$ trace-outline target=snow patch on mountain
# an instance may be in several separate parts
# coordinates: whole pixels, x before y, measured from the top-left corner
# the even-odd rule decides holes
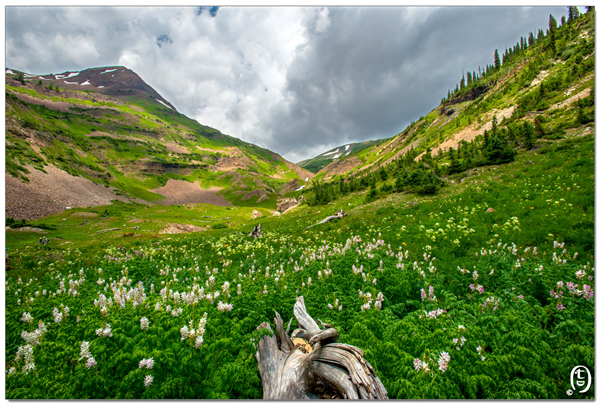
[[[107,70],[103,72],[100,73],[102,74],[116,71],[118,69],[114,69],[110,70]]]
[[[339,152],[339,148],[337,149],[334,151],[333,151],[326,153],[322,154],[325,156],[337,153]]]
[[[170,109],[172,109],[172,108],[160,100],[156,99],[156,101],[157,101]]]
[[[90,84],[89,80],[86,80],[85,82],[80,85],[82,86],[87,85],[91,85]]]

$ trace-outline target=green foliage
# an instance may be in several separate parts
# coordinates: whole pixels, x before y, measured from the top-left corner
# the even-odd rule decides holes
[[[438,178],[432,170],[427,170],[424,166],[420,166],[413,169],[405,169],[397,175],[395,187],[397,192],[410,191],[420,194],[435,194],[444,183],[440,178]]]
[[[450,192],[438,197],[417,198],[417,205],[403,205],[402,194],[351,209],[346,200],[327,209],[328,214],[344,206],[350,215],[334,224],[307,230],[306,226],[327,213],[305,206],[282,218],[264,218],[264,236],[255,240],[246,235],[254,224],[192,235],[61,245],[53,240],[53,233],[65,234],[82,222],[63,214],[43,221],[62,226],[48,233],[52,243],[15,250],[16,233],[7,232],[9,266],[6,276],[6,398],[118,398],[123,399],[200,398],[261,399],[262,388],[254,353],[263,332],[255,328],[278,312],[288,321],[297,295],[304,295],[310,314],[334,326],[340,333],[339,341],[360,347],[393,398],[511,399],[567,398],[571,369],[576,365],[594,366],[594,299],[585,293],[594,278],[594,136],[562,139],[542,154],[524,153],[511,164],[484,168]],[[33,332],[42,320],[48,330],[33,350],[35,370],[23,373],[24,360],[14,356],[25,343],[21,331]],[[114,221],[119,225],[149,209],[153,216],[168,215],[155,208],[117,204],[104,211],[101,228],[111,227],[110,219],[122,212],[124,217]],[[194,329],[206,311],[207,321],[202,346],[195,349],[192,340],[181,340],[181,329],[193,320]],[[81,342],[86,341],[97,365],[88,368],[81,354]],[[443,351],[450,355],[447,372],[438,369],[438,358]],[[430,374],[414,370],[416,357],[429,364]],[[178,206],[167,209],[176,217],[188,210],[200,217],[194,209]],[[55,324],[54,313],[69,307],[69,315]],[[102,337],[95,332],[110,323],[112,336]],[[141,360],[154,358],[153,369],[138,367]],[[202,286],[204,297],[189,301],[181,293],[198,295]],[[217,310],[219,301],[233,305],[231,312]],[[101,311],[100,294],[114,302]],[[238,208],[220,208],[222,216],[231,216]],[[130,294],[121,308],[118,301],[123,289]],[[149,319],[149,330],[141,329],[141,317]],[[379,310],[374,303],[379,292],[384,297]],[[133,297],[142,298],[142,287],[146,299],[133,307]],[[25,312],[33,318],[32,325],[22,320]],[[211,301],[205,296],[219,291],[219,297]],[[147,375],[154,377],[150,386],[143,385]],[[577,290],[569,290],[567,283],[577,284]],[[367,310],[369,293],[373,299]]]

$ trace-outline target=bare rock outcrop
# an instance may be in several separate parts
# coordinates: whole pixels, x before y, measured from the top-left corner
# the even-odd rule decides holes
[[[290,197],[292,198],[285,198],[278,202],[277,209],[281,214],[290,208],[295,206],[299,204],[298,200],[296,198]]]

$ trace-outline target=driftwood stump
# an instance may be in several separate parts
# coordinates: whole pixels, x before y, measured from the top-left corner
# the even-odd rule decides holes
[[[308,229],[315,226],[319,224],[323,224],[328,222],[334,220],[340,219],[348,215],[341,209],[332,216],[330,216],[324,219],[318,223],[307,227],[307,229]]]
[[[294,314],[300,326],[288,337],[291,320],[285,332],[280,315],[275,311],[276,336],[266,335],[259,341],[256,356],[263,385],[263,399],[304,399],[327,398],[363,399],[388,399],[387,392],[371,365],[364,357],[364,352],[356,347],[335,342],[339,334],[334,328],[321,322],[325,329],[321,330],[313,318],[307,313],[302,295],[294,305]],[[265,328],[272,332],[269,322],[263,322],[257,329]]]
[[[262,236],[262,231],[261,224],[256,225],[253,230],[249,235],[255,239]]]

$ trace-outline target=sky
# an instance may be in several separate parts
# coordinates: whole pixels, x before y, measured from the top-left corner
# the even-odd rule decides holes
[[[95,67],[122,65],[134,71],[182,113],[224,133],[269,149],[294,162],[313,157],[330,149],[347,143],[392,137],[439,105],[441,98],[460,81],[463,71],[475,71],[492,63],[495,48],[501,54],[531,32],[547,28],[550,13],[559,21],[567,12],[567,7],[379,7],[5,7],[5,67],[37,74],[59,73]]]

